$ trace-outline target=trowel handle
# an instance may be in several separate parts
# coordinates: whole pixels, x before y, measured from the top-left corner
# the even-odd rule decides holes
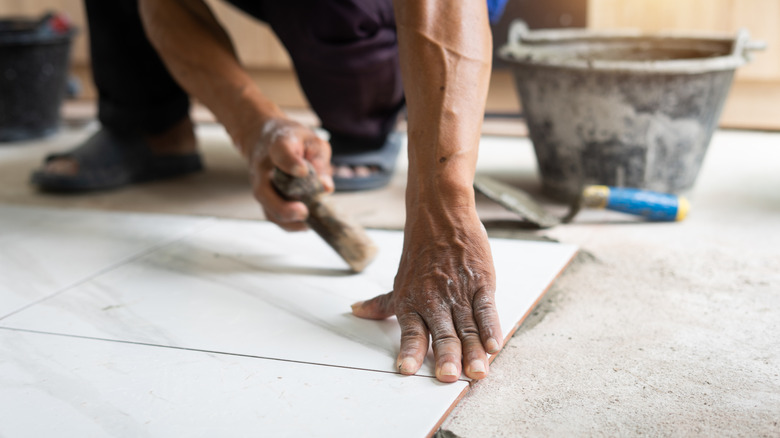
[[[362,272],[376,256],[378,249],[361,225],[342,212],[338,211],[330,201],[312,166],[308,164],[310,173],[305,177],[295,177],[275,168],[272,177],[273,186],[286,198],[303,202],[310,212],[305,222],[332,247],[349,265],[356,272]]]
[[[586,186],[583,190],[581,202],[582,206],[594,208],[604,208],[640,216],[652,221],[681,221],[686,217],[690,207],[687,198],[671,194],[661,193],[632,188],[624,188],[594,185]]]

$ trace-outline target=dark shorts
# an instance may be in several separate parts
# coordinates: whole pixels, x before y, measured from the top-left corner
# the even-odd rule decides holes
[[[312,0],[231,0],[232,4],[254,17],[269,24],[289,52],[302,88],[311,106],[322,121],[322,126],[333,134],[362,138],[381,138],[391,130],[403,102],[403,96],[392,0],[348,0],[334,1]],[[99,96],[99,116],[101,123],[112,129],[151,133],[163,131],[189,112],[189,98],[171,76],[146,38],[140,19],[136,0],[85,0],[90,31],[92,69]]]

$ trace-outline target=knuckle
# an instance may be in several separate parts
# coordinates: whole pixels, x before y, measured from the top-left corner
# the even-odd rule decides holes
[[[393,292],[389,292],[384,294],[377,297],[376,300],[381,304],[385,306],[386,306],[394,302],[394,296]]]
[[[439,349],[451,347],[456,345],[460,345],[460,339],[453,335],[445,335],[440,337],[434,338],[432,341],[432,345],[435,349]]]
[[[423,304],[422,306],[418,304],[420,300],[419,298],[409,294],[401,294],[395,301],[395,306],[396,312],[399,316],[399,317],[403,315],[411,317],[413,315],[427,321],[430,316],[427,308]]]
[[[415,327],[408,327],[402,331],[401,338],[402,342],[405,341],[416,340],[424,338],[428,339],[427,338],[427,334],[422,328],[414,326]]]
[[[457,330],[458,332],[458,337],[462,340],[472,339],[472,341],[479,338],[479,332],[477,328],[474,324],[467,324],[465,325],[460,325]]]
[[[496,308],[494,299],[492,294],[480,294],[474,301],[473,306],[474,310],[474,314],[478,317],[491,317],[495,314]]]
[[[436,358],[436,362],[439,363],[449,362],[460,363],[462,359],[460,352],[446,351],[438,350],[434,349],[434,353]]]
[[[398,316],[398,320],[402,333],[402,338],[417,337],[427,337],[427,331],[425,326],[419,319],[419,317],[412,313],[403,313]]]
[[[429,294],[425,294],[422,299],[423,301],[420,306],[420,312],[426,320],[439,321],[445,320],[447,321],[451,320],[449,316],[452,310],[452,304],[443,300],[439,297]]]
[[[453,338],[457,339],[456,333],[453,326],[452,321],[447,317],[439,317],[433,319],[429,322],[429,326],[434,338],[439,339]]]

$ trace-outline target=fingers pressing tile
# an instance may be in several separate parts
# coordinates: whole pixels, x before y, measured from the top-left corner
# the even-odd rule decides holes
[[[452,362],[445,362],[437,371],[437,376],[438,380],[448,383],[456,381],[460,376],[457,365]]]
[[[487,368],[484,361],[480,360],[472,360],[468,365],[466,369],[466,375],[473,379],[481,379],[487,376]]]
[[[485,348],[488,354],[494,354],[498,352],[501,348],[500,344],[495,340],[497,339],[490,337],[485,343]]]
[[[400,373],[406,375],[412,375],[416,373],[419,369],[420,365],[414,358],[410,357],[405,357],[405,358],[398,360],[398,368]]]

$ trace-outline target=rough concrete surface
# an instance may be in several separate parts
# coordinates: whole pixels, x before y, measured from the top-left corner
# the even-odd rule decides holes
[[[492,364],[490,377],[476,384],[442,426],[441,436],[476,437],[557,436],[780,436],[780,135],[764,133],[718,132],[691,198],[693,207],[689,219],[678,224],[608,223],[618,216],[599,212],[543,234],[581,246],[581,253]]]

